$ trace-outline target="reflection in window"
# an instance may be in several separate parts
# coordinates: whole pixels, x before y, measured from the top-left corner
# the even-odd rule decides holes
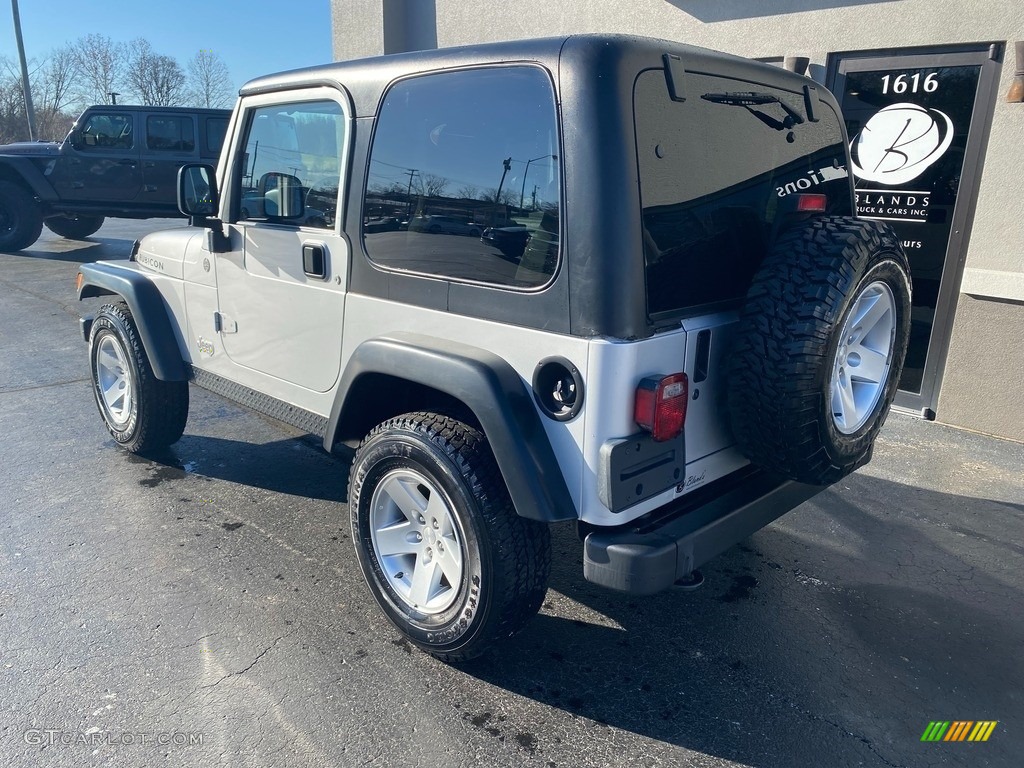
[[[535,287],[547,283],[556,269],[559,241],[560,184],[557,125],[551,79],[538,67],[516,66],[441,73],[404,80],[389,89],[379,115],[371,155],[363,212],[364,241],[368,254],[376,263],[390,268],[469,281],[517,287]]]
[[[800,192],[810,191],[827,195],[828,214],[851,215],[851,205],[845,147],[837,115],[822,103],[815,122],[805,118],[803,94],[761,86],[754,93],[751,82],[687,72],[687,92],[694,95],[680,103],[668,97],[663,70],[647,70],[636,79],[634,96],[641,195],[648,312],[652,317],[673,317],[739,301],[744,295],[776,232],[794,220],[792,213]]]
[[[133,145],[132,128],[132,116],[128,114],[94,114],[87,121],[81,132],[81,144],[86,148],[131,149]]]
[[[182,116],[149,116],[146,123],[147,145],[149,149],[160,151],[193,152],[195,148],[195,135],[192,117]]]
[[[259,107],[251,115],[245,140],[244,169],[241,180],[239,219],[330,229],[334,229],[340,180],[340,154],[344,139],[345,123],[340,106],[334,100]]]

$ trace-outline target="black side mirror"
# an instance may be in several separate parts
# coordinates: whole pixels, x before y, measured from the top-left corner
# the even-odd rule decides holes
[[[219,208],[219,197],[214,168],[209,164],[184,164],[178,171],[178,206],[180,211],[188,217],[191,225],[207,228],[207,248],[213,253],[226,252],[230,247],[229,238],[225,235],[222,221],[215,216]]]
[[[258,191],[263,204],[265,216],[269,218],[292,219],[303,217],[305,202],[305,191],[300,180],[294,175],[277,172],[269,172],[260,177]]]
[[[216,215],[219,208],[219,195],[217,187],[214,168],[205,164],[186,164],[179,169],[178,176],[178,206],[180,211],[191,219],[207,219]]]

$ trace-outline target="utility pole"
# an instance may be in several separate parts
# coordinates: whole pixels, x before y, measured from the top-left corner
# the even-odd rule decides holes
[[[409,169],[407,172],[409,176],[407,191],[407,220],[411,220],[412,205],[411,196],[411,190],[413,179],[418,173],[418,169]]]
[[[12,0],[12,8],[14,25],[22,75],[23,90],[27,117],[29,137],[30,141],[35,141],[36,137],[35,124],[35,117],[28,74],[27,64],[21,28],[18,0]]]
[[[502,190],[506,176],[511,167],[512,158],[510,157],[502,161],[503,167],[503,171],[499,185],[495,197],[495,205],[493,210],[491,224],[494,225],[494,218],[497,212],[498,205],[500,204]],[[505,220],[507,221],[507,210],[506,212]]]

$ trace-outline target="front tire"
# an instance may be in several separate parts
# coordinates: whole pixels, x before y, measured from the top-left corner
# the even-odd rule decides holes
[[[141,341],[137,327],[127,304],[119,303],[103,306],[93,322],[90,340],[90,364],[95,400],[108,431],[117,442],[132,453],[141,453],[170,446],[181,437],[187,419],[189,395],[187,382],[162,381],[156,378]]]
[[[417,646],[445,662],[459,662],[478,656],[494,642],[515,633],[537,612],[543,599],[550,570],[550,535],[546,525],[517,516],[486,438],[476,429],[447,416],[423,412],[402,415],[377,426],[361,444],[354,457],[349,498],[353,536],[358,559],[371,593],[392,623]]]
[[[8,181],[0,181],[0,251],[14,252],[29,247],[40,237],[42,226],[42,216],[37,205],[29,193],[19,186]]]
[[[65,238],[75,240],[82,240],[95,233],[104,223],[104,216],[77,215],[73,217],[53,217],[45,220],[45,224],[53,233]]]

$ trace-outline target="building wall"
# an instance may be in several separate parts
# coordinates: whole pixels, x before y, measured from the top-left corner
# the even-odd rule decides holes
[[[723,0],[518,0],[500,4],[487,0],[426,0],[436,11],[435,27],[427,30],[441,47],[492,41],[587,32],[620,32],[667,38],[750,57],[809,56],[811,77],[823,82],[828,53],[961,43],[1008,42],[1001,73],[953,332],[937,408],[939,421],[1024,440],[1024,408],[1010,408],[1024,365],[1024,206],[1021,181],[1024,176],[1024,105],[1004,101],[1014,74],[1013,42],[1024,39],[1024,3],[1019,0]],[[386,0],[333,0],[336,58],[346,58],[359,47],[359,56],[374,37],[372,30],[387,22],[380,9]],[[392,0],[391,13],[415,18],[413,26],[426,26],[418,0]],[[356,46],[345,32],[353,15],[367,14],[355,23],[365,39]],[[981,349],[994,356],[979,362]]]

